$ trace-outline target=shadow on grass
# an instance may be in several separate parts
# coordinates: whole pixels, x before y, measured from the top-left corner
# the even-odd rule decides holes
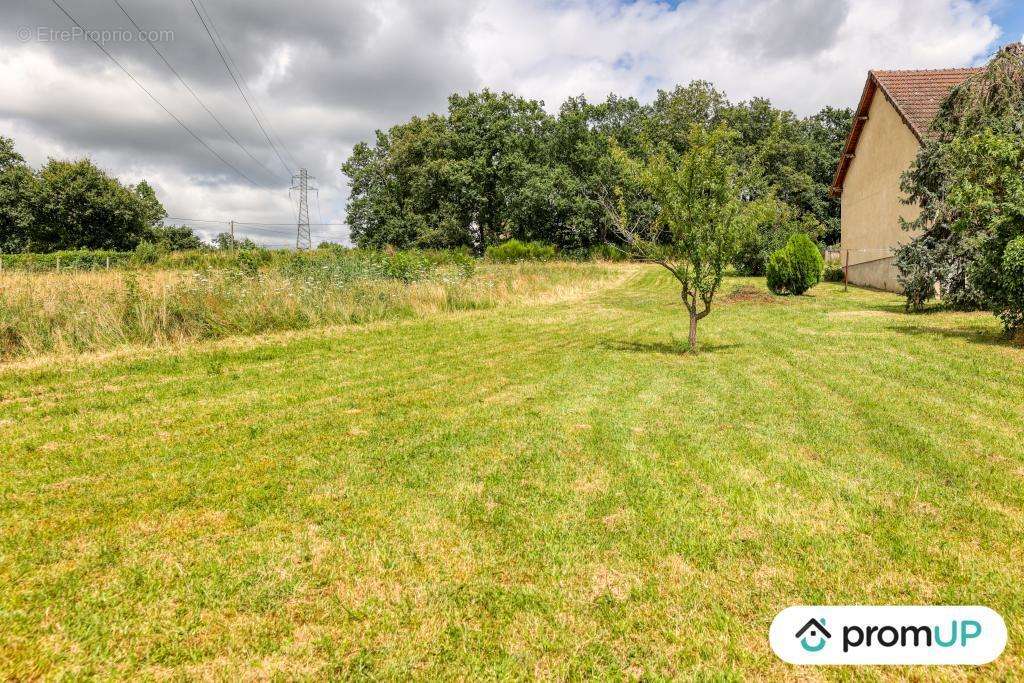
[[[928,305],[921,309],[916,311],[907,309],[904,303],[891,303],[870,306],[871,310],[876,310],[889,313],[902,314],[910,316],[926,316],[941,313],[951,313],[958,312],[957,309],[941,304]]]
[[[1020,341],[1016,341],[999,332],[966,328],[948,328],[924,326],[887,326],[887,330],[913,336],[933,336],[951,339],[960,339],[976,344],[1024,350],[1024,345]]]
[[[682,356],[691,355],[688,342],[684,340],[658,341],[640,341],[607,339],[600,342],[601,347],[608,350],[632,352],[637,353],[650,353]],[[698,353],[722,351],[741,347],[741,344],[726,344],[704,343],[698,342]]]

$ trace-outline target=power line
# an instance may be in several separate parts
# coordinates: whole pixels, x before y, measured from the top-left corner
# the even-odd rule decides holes
[[[323,217],[321,209],[319,193],[319,187],[314,188],[316,200],[317,212],[318,217],[322,225],[323,221]]]
[[[214,34],[223,48],[228,60],[241,80],[242,85],[248,92],[252,102],[259,114],[265,122],[270,134],[284,150],[285,154],[297,169],[301,165],[291,153],[281,137],[275,130],[259,101],[252,92],[242,72],[230,51],[226,42],[220,33],[213,17],[201,0],[196,0],[204,13]]]
[[[204,219],[185,218],[175,217],[168,217],[163,220],[165,221],[187,223],[217,223],[228,224],[230,220]],[[295,222],[276,223],[256,222],[244,222],[236,221],[236,225],[263,226],[282,226],[295,227]],[[345,223],[310,223],[311,226],[318,227],[331,227],[329,226],[340,227],[346,225]]]
[[[189,0],[225,66],[232,80],[236,86],[261,131],[290,177],[293,173],[286,163],[277,147],[271,139],[263,125],[260,121],[253,106],[231,68],[225,55],[212,32],[197,4],[197,0]],[[223,50],[228,50],[225,42]]]
[[[170,110],[124,66],[99,42],[62,6],[58,0],[51,0],[56,7],[74,24],[78,27],[87,38],[99,49],[160,107],[197,141],[205,147],[210,153],[240,176],[252,184],[267,189],[264,185],[255,181],[220,155]]]
[[[146,34],[126,10],[119,0],[113,0],[114,3],[128,19],[140,35],[144,37],[145,41],[161,59],[166,66],[177,78],[197,102],[218,125],[223,131],[239,148],[272,177],[277,178],[274,172],[269,169],[240,142],[211,110],[169,61],[156,45],[146,37]]]

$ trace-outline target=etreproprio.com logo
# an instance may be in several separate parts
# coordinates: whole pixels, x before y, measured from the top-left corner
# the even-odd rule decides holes
[[[977,606],[831,606],[787,608],[777,615],[770,628],[769,637],[772,648],[781,659],[792,664],[817,665],[899,665],[956,664],[979,665],[993,661],[1005,648],[1007,637],[1006,627],[1001,617],[989,608]]]

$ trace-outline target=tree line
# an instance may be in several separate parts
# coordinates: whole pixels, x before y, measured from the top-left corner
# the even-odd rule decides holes
[[[799,117],[760,98],[735,104],[706,81],[660,91],[650,104],[614,95],[594,104],[581,95],[564,101],[556,116],[546,112],[542,102],[487,90],[449,97],[447,113],[419,117],[377,133],[373,142],[359,142],[342,167],[352,189],[346,216],[354,242],[363,247],[470,248],[481,254],[488,246],[510,239],[547,242],[568,253],[619,239],[604,204],[614,188],[623,188],[622,165],[616,158],[616,149],[637,160],[678,159],[688,151],[694,127],[708,132],[721,128],[728,130],[729,157],[748,172],[742,199],[749,201],[771,198],[775,206],[735,257],[743,272],[762,273],[767,254],[782,245],[792,232],[806,232],[822,243],[833,244],[839,241],[839,205],[829,194],[836,163],[852,122],[852,110],[827,107],[811,117]],[[655,212],[652,195],[641,189],[629,201],[633,212]]]

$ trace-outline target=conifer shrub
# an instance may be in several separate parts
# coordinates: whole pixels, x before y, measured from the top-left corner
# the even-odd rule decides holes
[[[814,242],[805,234],[799,233],[791,236],[784,247],[776,251],[769,257],[766,267],[767,285],[772,292],[779,295],[788,294],[801,295],[820,282],[824,266],[824,259]]]

